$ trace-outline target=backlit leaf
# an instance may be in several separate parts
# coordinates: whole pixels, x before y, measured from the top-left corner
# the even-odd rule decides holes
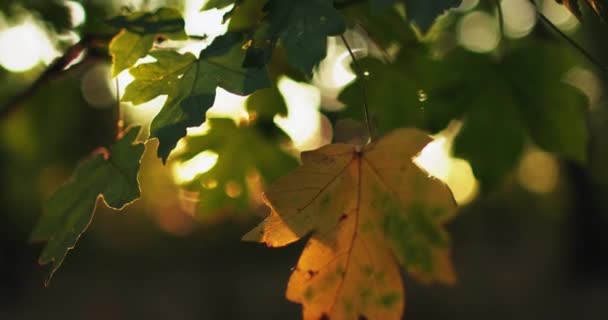
[[[266,193],[266,201],[272,210],[270,216],[257,227],[244,236],[244,240],[264,242],[271,247],[285,246],[311,233],[310,238],[289,281],[286,298],[303,305],[303,319],[401,319],[404,306],[404,291],[398,263],[404,266],[411,275],[424,282],[452,283],[455,279],[449,256],[449,238],[442,226],[455,214],[456,206],[448,187],[413,164],[412,159],[432,139],[417,129],[397,129],[375,142],[363,147],[349,144],[333,144],[302,154],[302,166],[277,181]]]
[[[245,52],[242,48],[246,40],[238,33],[229,33],[223,36],[216,38],[212,44],[201,52],[198,59],[189,53],[183,54],[172,52],[155,52],[151,54],[157,61],[140,65],[130,70],[135,79],[126,89],[123,100],[141,103],[163,94],[168,96],[166,102],[158,115],[153,120],[150,128],[151,136],[159,139],[158,156],[165,160],[178,142],[186,133],[186,128],[197,126],[204,122],[206,112],[215,102],[216,87],[220,87],[235,94],[248,95],[259,89],[270,86],[270,81],[266,71],[261,68],[242,68]]]
[[[31,236],[32,241],[48,241],[39,259],[40,264],[53,263],[49,279],[62,263],[68,251],[73,249],[78,239],[90,224],[99,197],[103,198],[105,203],[111,208],[120,209],[137,199],[140,193],[137,177],[141,158],[144,150],[143,144],[133,144],[140,128],[132,128],[108,150],[108,155],[98,154],[82,163],[75,171],[72,179],[53,194],[45,204],[46,212],[40,219]]]
[[[112,18],[107,22],[111,25],[122,29],[120,33],[113,38],[109,46],[109,50],[113,60],[112,69],[112,75],[115,76],[119,73],[135,64],[137,60],[147,55],[150,50],[153,46],[155,39],[160,36],[176,40],[188,39],[184,29],[185,22],[177,10],[168,8],[161,8],[154,12],[137,12],[127,16],[120,16]]]

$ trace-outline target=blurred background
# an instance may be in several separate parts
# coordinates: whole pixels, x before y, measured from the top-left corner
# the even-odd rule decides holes
[[[201,222],[193,216],[197,197],[180,186],[214,166],[218,156],[210,152],[188,161],[172,160],[165,166],[155,157],[156,140],[147,143],[140,176],[143,197],[121,213],[99,204],[93,222],[47,288],[43,285],[48,269],[35,263],[43,245],[28,243],[29,234],[42,212],[43,200],[67,179],[76,164],[100,146],[111,144],[116,135],[118,97],[132,78],[126,71],[113,80],[110,76],[110,59],[104,47],[90,48],[82,62],[40,84],[36,84],[46,68],[68,48],[89,35],[108,40],[114,31],[102,22],[113,15],[171,5],[183,12],[188,35],[207,35],[206,39],[185,43],[181,50],[197,52],[226,30],[222,10],[199,11],[206,0],[67,1],[3,0],[0,4],[0,244],[0,319],[299,319],[301,307],[284,299],[286,283],[305,241],[278,250],[240,241],[241,236],[265,217],[267,210],[255,201],[246,214],[232,214],[228,208]],[[459,216],[448,226],[453,240],[453,259],[460,281],[453,287],[423,286],[406,277],[406,319],[570,319],[605,319],[605,307],[608,302],[608,136],[607,75],[587,67],[575,68],[565,79],[583,91],[589,100],[590,147],[588,163],[585,167],[558,159],[534,147],[528,148],[517,167],[495,191],[481,194],[468,162],[451,156],[450,149],[460,124],[452,123],[418,158],[416,162],[450,185],[461,207]],[[353,78],[349,56],[340,40],[329,38],[328,56],[308,84],[285,77],[277,81],[289,114],[273,119],[292,139],[294,154],[326,144],[334,138],[332,113],[341,106],[335,97]],[[500,36],[497,11],[466,0],[456,11],[449,31],[457,45],[474,52],[492,54],[501,42],[533,36],[554,37],[538,19],[527,0],[501,0],[506,35]],[[548,0],[537,2],[543,13],[561,29],[608,66],[608,26],[591,18],[582,24],[564,8]],[[209,114],[241,121],[247,117],[246,98],[218,90],[218,99]],[[163,97],[138,106],[121,103],[122,117],[129,124],[147,125],[162,105]],[[356,50],[363,55],[371,49],[354,29],[346,33]],[[205,134],[205,127],[192,129],[191,135]]]

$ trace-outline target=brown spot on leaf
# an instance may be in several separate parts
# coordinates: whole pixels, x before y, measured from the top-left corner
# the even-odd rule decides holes
[[[318,274],[318,271],[312,270],[308,270],[307,272],[310,278],[312,278]]]
[[[347,214],[342,214],[339,219],[339,222],[341,222],[345,220],[348,216]]]
[[[360,314],[358,317],[358,320],[368,320],[368,318],[364,315]]]
[[[329,315],[328,317],[327,313],[323,313],[319,319],[320,320],[330,320]]]

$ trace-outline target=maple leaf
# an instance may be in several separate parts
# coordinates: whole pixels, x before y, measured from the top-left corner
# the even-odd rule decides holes
[[[244,236],[243,240],[263,242],[272,247],[284,246],[310,234],[310,238],[289,281],[286,295],[288,299],[303,304],[303,319],[401,319],[404,306],[404,292],[397,260],[411,275],[424,282],[453,283],[455,279],[449,256],[449,238],[442,226],[455,214],[456,204],[448,187],[416,166],[411,160],[432,139],[418,129],[397,129],[375,142],[362,147],[349,144],[333,144],[302,154],[302,166],[276,182],[265,195],[265,201],[271,209],[270,217]]]
[[[327,36],[338,35],[345,31],[345,24],[343,18],[334,7],[331,0],[293,0],[289,1],[279,0],[269,0],[264,8],[267,14],[255,33],[249,50],[246,65],[263,65],[267,63],[276,42],[280,39],[286,51],[289,63],[307,75],[311,75],[313,70],[326,55],[327,47]]]
[[[115,209],[120,209],[137,199],[140,194],[139,184],[137,178],[140,162],[145,147],[141,143],[133,144],[140,128],[132,128],[118,141],[110,148],[107,155],[99,154],[84,162],[75,170],[72,180],[58,190],[47,200],[45,207],[47,212],[41,218],[31,235],[32,241],[48,241],[39,259],[39,263],[44,265],[52,262],[53,264],[47,283],[62,263],[68,251],[74,248],[75,244],[81,235],[88,227],[92,219],[98,198],[102,197],[108,206]]]
[[[112,77],[135,64],[137,60],[147,55],[153,46],[155,39],[160,35],[173,40],[183,40],[188,38],[184,30],[185,23],[181,15],[177,10],[169,8],[161,8],[154,12],[137,12],[133,13],[128,16],[118,16],[111,19],[107,22],[111,25],[123,29],[112,40],[109,46],[109,51],[112,57]]]
[[[204,122],[206,111],[214,104],[217,86],[232,93],[242,95],[248,95],[259,89],[267,87],[271,84],[266,71],[261,68],[246,68],[242,66],[245,53],[242,47],[246,41],[240,33],[228,33],[220,37],[216,38],[212,44],[201,52],[198,59],[190,53],[182,54],[170,51],[158,51],[151,54],[157,61],[140,65],[130,70],[135,79],[126,89],[123,100],[141,103],[160,95],[167,94],[167,99],[161,110],[153,120],[150,127],[151,136],[159,139],[158,155],[164,162],[178,142],[186,133],[186,128],[197,126]]]

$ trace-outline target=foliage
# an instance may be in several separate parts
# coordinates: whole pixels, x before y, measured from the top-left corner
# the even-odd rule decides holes
[[[571,53],[561,47],[541,42],[516,47],[497,62],[483,55],[455,51],[443,60],[432,59],[424,47],[412,47],[402,50],[392,62],[386,63],[374,58],[363,59],[360,63],[370,76],[359,80],[368,90],[368,98],[373,119],[380,134],[401,126],[413,126],[432,132],[443,130],[452,119],[464,118],[464,125],[455,142],[454,151],[456,155],[470,161],[476,175],[485,186],[495,186],[507,172],[511,171],[520,157],[527,137],[531,138],[539,147],[576,161],[585,162],[587,135],[585,107],[587,102],[578,90],[559,79],[574,65]],[[357,119],[362,117],[359,105],[359,83],[353,83],[343,91],[340,98],[348,106],[345,115]],[[521,76],[532,68],[544,70],[527,75],[528,81],[523,82]]]
[[[456,276],[451,266],[449,240],[444,226],[456,213],[455,203],[448,187],[416,166],[411,160],[431,141],[427,133],[436,134],[452,123],[461,123],[451,153],[468,161],[485,192],[495,190],[516,167],[526,148],[531,144],[578,164],[586,163],[589,138],[585,108],[588,104],[580,90],[563,81],[565,74],[581,63],[569,48],[539,36],[507,41],[492,53],[474,53],[454,45],[449,33],[455,27],[439,16],[460,14],[450,11],[461,3],[457,0],[381,0],[359,1],[303,0],[212,0],[202,10],[224,9],[228,32],[214,38],[187,35],[180,10],[167,7],[137,11],[108,19],[105,24],[113,33],[106,49],[112,58],[112,77],[128,71],[135,79],[127,86],[121,101],[137,105],[163,96],[164,104],[149,125],[149,139],[159,139],[157,155],[165,163],[186,163],[210,151],[217,155],[217,162],[208,170],[179,183],[182,188],[198,193],[197,217],[207,220],[222,211],[246,212],[269,184],[264,200],[271,210],[270,216],[243,238],[277,248],[311,235],[287,286],[287,298],[303,305],[304,319],[399,319],[404,311],[405,297],[399,266],[421,282],[454,283]],[[114,145],[77,166],[72,180],[55,192],[45,205],[46,211],[31,235],[33,240],[48,241],[39,261],[43,264],[53,263],[51,277],[91,222],[98,197],[102,196],[109,207],[120,209],[139,197],[138,171],[144,145],[133,143],[140,129],[130,129]],[[354,60],[351,67],[358,77],[342,89],[337,99],[345,105],[343,111],[328,113],[332,120],[349,118],[368,122],[372,139],[367,145],[333,144],[301,154],[301,166],[289,173],[298,164],[287,135],[275,125],[275,117],[287,115],[287,106],[277,85],[283,77],[312,83],[328,50],[328,37],[340,37],[352,59],[358,55],[347,42],[353,29],[366,45],[366,56]],[[247,96],[247,119],[240,121],[206,115],[216,103],[219,88],[240,96]],[[585,0],[597,15],[606,19],[606,6],[602,0]],[[182,49],[187,39],[207,45],[195,54]],[[579,1],[563,1],[564,5],[580,17]],[[187,135],[187,129],[204,125],[205,133]]]

